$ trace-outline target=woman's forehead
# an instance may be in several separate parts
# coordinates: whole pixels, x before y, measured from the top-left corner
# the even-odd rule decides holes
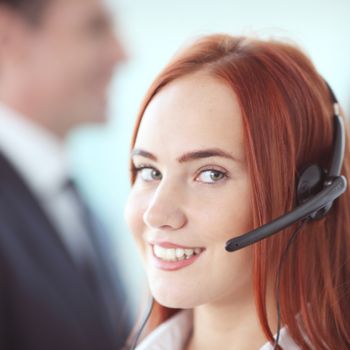
[[[145,111],[139,128],[135,148],[141,148],[158,146],[173,146],[184,150],[190,148],[194,149],[207,148],[224,148],[227,152],[234,148],[236,151],[243,152],[243,130],[241,113],[237,99],[233,91],[227,84],[207,75],[197,73],[177,79],[166,86],[152,99]]]

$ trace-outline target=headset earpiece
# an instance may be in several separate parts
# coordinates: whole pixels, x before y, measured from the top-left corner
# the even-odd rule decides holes
[[[297,195],[297,203],[300,204],[304,203],[307,200],[313,195],[317,193],[322,189],[325,177],[325,173],[316,163],[305,168],[302,172],[298,179],[297,188],[296,187]]]

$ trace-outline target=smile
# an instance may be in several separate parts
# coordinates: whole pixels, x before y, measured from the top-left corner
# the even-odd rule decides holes
[[[165,248],[157,245],[153,245],[153,251],[156,257],[160,258],[161,260],[168,261],[181,261],[186,259],[190,259],[193,255],[198,255],[204,250],[200,248],[187,249],[179,248]]]
[[[151,245],[152,252],[153,262],[156,267],[163,270],[177,270],[187,266],[191,264],[196,261],[201,254],[205,250],[204,248],[196,247],[188,248],[190,247],[176,247],[172,244],[162,244],[162,246],[155,244]],[[169,247],[163,247],[166,246],[171,246]]]

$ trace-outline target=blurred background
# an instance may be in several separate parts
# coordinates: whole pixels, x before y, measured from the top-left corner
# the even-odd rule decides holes
[[[177,50],[181,46],[202,35],[211,33],[222,32],[238,35],[251,35],[263,38],[280,38],[300,45],[311,58],[320,72],[331,85],[348,116],[350,111],[350,0],[296,0],[292,1],[280,0],[247,0],[243,1],[229,0],[179,0],[175,1],[157,0],[109,0],[109,4],[115,15],[116,29],[121,36],[129,57],[128,62],[123,65],[118,75],[113,81],[110,91],[109,122],[106,126],[84,128],[75,132],[70,139],[69,144],[70,159],[82,187],[95,209],[114,233],[115,243],[115,253],[125,273],[123,277],[134,305],[134,314],[138,310],[146,291],[145,279],[140,260],[130,234],[125,224],[123,215],[124,207],[130,187],[128,173],[128,161],[130,140],[135,119],[143,96],[155,76]]]

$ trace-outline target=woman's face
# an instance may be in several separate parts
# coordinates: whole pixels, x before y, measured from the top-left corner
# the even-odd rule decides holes
[[[138,133],[132,156],[134,166],[137,170],[136,180],[130,194],[125,213],[126,220],[142,253],[152,294],[159,303],[168,307],[189,308],[208,303],[221,303],[246,297],[251,290],[251,248],[246,248],[231,254],[225,251],[225,242],[230,238],[242,234],[251,229],[250,188],[244,154],[242,118],[237,100],[232,89],[220,81],[203,73],[196,73],[176,80],[164,87],[152,100],[145,111]]]

